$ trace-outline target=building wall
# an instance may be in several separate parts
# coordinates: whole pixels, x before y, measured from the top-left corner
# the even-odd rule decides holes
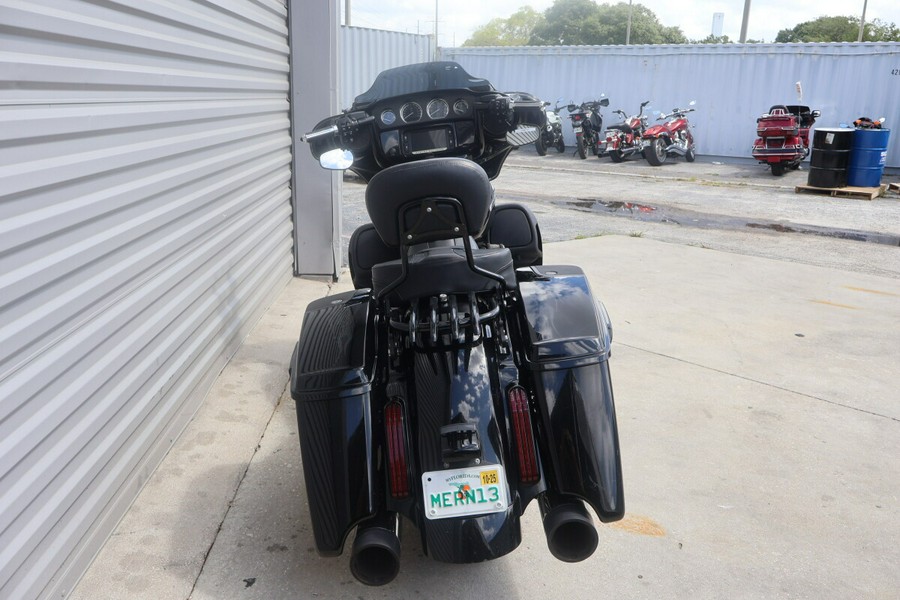
[[[489,79],[498,89],[529,91],[548,101],[580,102],[607,94],[611,105],[601,113],[607,125],[618,120],[614,108],[634,115],[642,101],[652,100],[648,109],[666,112],[696,100],[696,112],[690,114],[700,154],[749,158],[755,135],[756,118],[774,104],[806,104],[823,112],[816,127],[835,127],[863,116],[887,118],[886,127],[900,127],[900,61],[900,43],[682,45],[440,48],[441,59],[459,62],[473,75]],[[900,134],[890,136],[886,165],[900,167]],[[567,144],[574,145],[574,134],[564,117]],[[800,103],[795,86],[799,80],[803,95]]]
[[[277,0],[159,0],[87,2],[74,0],[0,0],[0,598],[56,597],[79,576],[151,472],[197,408],[215,377],[260,315],[292,275],[292,244],[288,37],[285,2]]]

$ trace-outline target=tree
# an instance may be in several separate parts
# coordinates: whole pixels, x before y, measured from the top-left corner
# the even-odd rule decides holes
[[[803,22],[790,29],[782,29],[775,38],[775,43],[804,42],[855,42],[858,38],[860,21],[857,17],[837,16],[833,17],[820,17],[812,21]],[[879,19],[875,19],[865,25],[864,30],[863,41],[869,42],[900,41],[900,31],[894,23],[887,24]]]
[[[554,4],[544,12],[544,20],[535,26],[529,41],[530,45],[613,45],[626,43],[629,11],[631,11],[631,27],[630,44],[640,44],[687,43],[686,39],[679,27],[666,27],[661,24],[654,13],[639,3],[630,7],[626,2],[598,5],[592,0],[555,0]]]
[[[529,6],[521,8],[506,19],[499,18],[491,20],[485,25],[476,29],[470,38],[464,42],[462,46],[515,46],[528,44],[533,30],[544,20],[544,16]]]

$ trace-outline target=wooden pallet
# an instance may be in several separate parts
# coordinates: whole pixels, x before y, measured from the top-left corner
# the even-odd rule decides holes
[[[893,192],[896,193],[900,194],[900,183],[890,183],[888,186],[888,190]]]
[[[829,195],[835,197],[845,197],[858,198],[868,200],[872,200],[883,195],[889,186],[883,184],[877,187],[856,187],[850,186],[834,188],[825,188],[806,185],[800,185],[795,187],[795,193],[811,193],[825,195]]]

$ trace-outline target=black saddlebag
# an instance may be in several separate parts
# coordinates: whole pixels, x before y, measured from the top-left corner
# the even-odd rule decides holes
[[[374,513],[371,404],[371,395],[375,339],[373,301],[369,292],[356,290],[319,299],[307,307],[300,336],[291,361],[291,395],[296,404],[304,476],[317,551],[322,555],[333,556],[341,553],[346,535],[358,521]]]
[[[526,333],[526,361],[533,383],[542,422],[544,460],[550,489],[562,494],[577,496],[593,507],[602,522],[619,520],[624,514],[624,497],[616,417],[608,362],[612,333],[610,322],[605,310],[594,298],[583,270],[573,266],[536,266],[517,271],[526,321],[523,328]]]

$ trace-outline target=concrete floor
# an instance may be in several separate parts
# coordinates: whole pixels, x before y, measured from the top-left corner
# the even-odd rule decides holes
[[[622,448],[627,515],[622,522],[600,526],[600,547],[589,560],[572,565],[554,560],[547,550],[537,509],[530,505],[523,521],[523,543],[514,553],[490,563],[459,565],[438,564],[422,554],[415,530],[406,529],[400,575],[389,586],[368,589],[351,578],[346,557],[322,559],[314,552],[292,401],[286,391],[288,362],[307,302],[350,286],[305,279],[293,279],[225,369],[201,410],[156,472],[73,593],[76,599],[478,598],[897,598],[900,578],[900,282],[900,249],[880,244],[764,232],[710,230],[707,238],[678,241],[684,229],[653,223],[646,230],[587,236],[546,244],[546,264],[578,264],[586,270],[596,295],[605,302],[615,326],[612,367]],[[759,188],[760,202],[790,213],[803,206],[803,216],[836,228],[848,226],[831,197],[771,198],[782,191]],[[846,204],[867,215],[872,229],[900,206],[896,198]],[[580,212],[570,222],[601,218],[634,227],[619,217]],[[732,186],[719,189],[723,205],[734,202]],[[525,178],[528,165],[503,171]],[[702,209],[716,201],[703,190]],[[552,210],[538,198],[536,207],[550,215]],[[898,220],[880,229],[899,229]]]

